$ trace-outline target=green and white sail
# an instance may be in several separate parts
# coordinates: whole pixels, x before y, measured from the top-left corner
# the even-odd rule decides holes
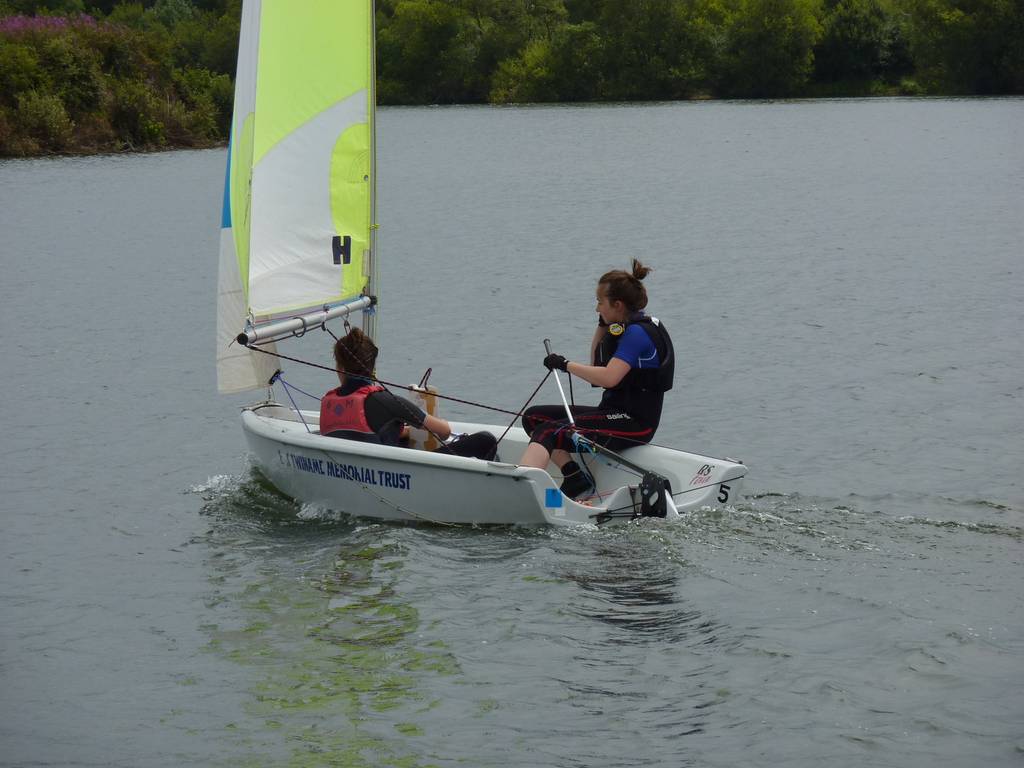
[[[225,393],[264,387],[277,366],[277,359],[232,342],[247,327],[345,302],[376,290],[373,251],[374,211],[374,59],[373,4],[371,0],[246,0],[243,5],[234,108],[227,167],[221,235],[218,310],[218,389]]]

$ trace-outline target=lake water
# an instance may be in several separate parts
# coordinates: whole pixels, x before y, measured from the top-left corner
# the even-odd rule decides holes
[[[542,377],[543,337],[569,357],[584,358],[593,324],[595,278],[637,256],[651,264],[651,309],[672,329],[680,361],[657,441],[748,463],[747,496],[730,509],[702,512],[675,526],[651,521],[614,530],[470,529],[385,525],[294,504],[264,484],[248,465],[236,410],[248,399],[215,394],[213,332],[223,151],[0,162],[0,318],[7,399],[0,434],[0,766],[338,765],[343,766],[1020,766],[1024,752],[1024,494],[1020,473],[1024,452],[1024,99],[823,101],[516,108],[382,109],[379,114],[382,378],[413,382],[430,365],[434,384],[463,399],[518,410]],[[329,337],[312,333],[293,348],[297,357],[329,361]],[[289,367],[292,382],[319,393],[332,384],[323,372]],[[487,421],[489,412],[445,402],[444,415]],[[553,384],[539,397],[558,402]]]

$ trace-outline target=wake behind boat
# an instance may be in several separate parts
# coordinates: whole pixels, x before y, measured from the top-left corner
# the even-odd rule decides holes
[[[223,393],[260,389],[279,381],[277,343],[361,312],[363,332],[373,338],[377,311],[378,261],[375,245],[375,100],[373,2],[316,2],[289,4],[245,0],[243,7],[235,97],[222,220],[218,298],[218,387]],[[647,515],[674,518],[691,509],[724,504],[737,498],[746,467],[737,461],[702,456],[655,445],[639,445],[617,454],[579,439],[597,488],[592,496],[577,502],[563,495],[549,471],[514,464],[530,441],[524,430],[484,424],[453,423],[454,432],[488,432],[500,439],[498,459],[491,461],[319,435],[319,414],[267,401],[243,410],[243,430],[258,467],[279,489],[300,501],[368,517],[453,524],[556,524],[601,523]]]

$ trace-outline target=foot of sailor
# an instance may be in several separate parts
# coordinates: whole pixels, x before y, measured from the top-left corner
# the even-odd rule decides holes
[[[560,491],[567,497],[574,499],[594,490],[594,486],[588,474],[581,469],[573,460],[562,467],[563,475],[563,481],[560,487]]]

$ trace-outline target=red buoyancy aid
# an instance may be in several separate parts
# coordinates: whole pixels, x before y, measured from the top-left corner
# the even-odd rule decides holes
[[[323,396],[321,401],[320,422],[320,434],[326,435],[339,431],[343,431],[371,435],[376,434],[367,421],[365,406],[367,397],[376,392],[385,391],[383,386],[367,384],[347,395],[340,395],[338,389],[332,390]]]

